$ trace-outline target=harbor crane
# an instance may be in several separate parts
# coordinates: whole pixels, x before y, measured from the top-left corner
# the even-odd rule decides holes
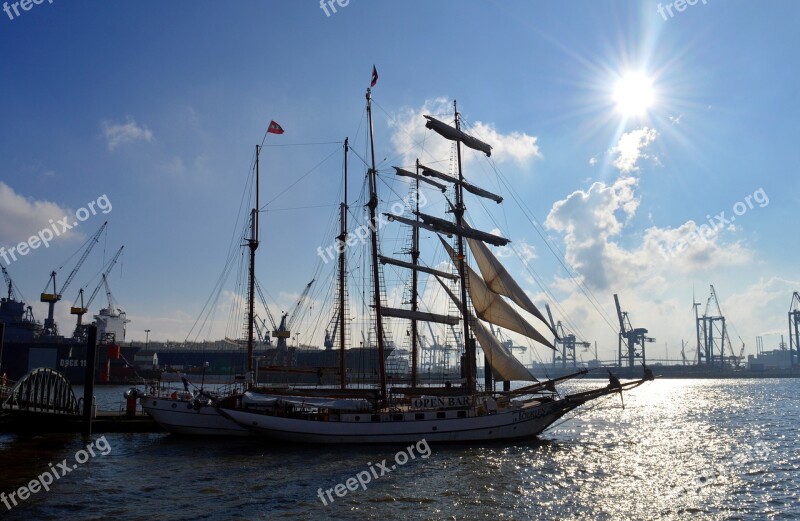
[[[10,276],[5,267],[0,266],[7,289],[7,300],[12,301],[17,300],[16,296],[15,291],[16,286],[13,282]],[[17,289],[16,293],[20,293]],[[19,298],[22,298],[21,293]]]
[[[698,364],[726,366],[726,349],[730,351],[728,362],[732,361],[734,365],[738,365],[729,336],[726,318],[723,314],[714,286],[710,284],[710,293],[703,315],[696,318],[697,335],[699,348],[698,353]],[[695,303],[695,309],[699,306]]]
[[[315,281],[313,278],[307,285],[301,294],[297,302],[290,312],[283,313],[281,319],[280,324],[272,333],[275,338],[282,339],[284,340],[291,337],[291,330],[297,319],[300,314],[299,311],[310,291],[311,287]]]
[[[653,343],[657,339],[647,336],[648,330],[644,328],[633,328],[627,311],[622,311],[618,296],[614,293],[614,299],[620,327],[618,339],[618,361],[619,367],[622,367],[623,353],[623,344],[626,348],[626,357],[628,361],[628,367],[634,367],[636,359],[640,359],[642,364],[646,365],[646,351],[645,347],[646,343]]]
[[[5,267],[0,266],[7,289],[7,297],[2,300],[13,306],[16,305],[24,313],[23,321],[33,323],[35,323],[35,319],[31,305],[25,306],[26,299],[12,279]]]
[[[104,284],[106,278],[115,265],[125,246],[121,246],[115,255],[108,264],[101,277],[101,280],[91,294],[88,300],[84,304],[84,288],[79,289],[79,294],[80,306],[77,306],[78,300],[76,299],[75,305],[71,306],[70,313],[77,316],[77,321],[75,330],[73,336],[77,339],[86,339],[86,329],[82,323],[82,317],[88,312],[89,308],[98,294],[101,288]]]
[[[588,342],[584,341],[578,341],[574,333],[566,331],[561,321],[555,322],[550,308],[549,304],[545,304],[546,310],[552,331],[557,335],[554,339],[553,344],[555,348],[553,355],[553,369],[560,360],[562,369],[566,367],[569,361],[572,367],[577,367],[576,350],[577,347],[587,349],[592,345]]]
[[[54,319],[54,312],[55,304],[62,299],[63,294],[94,247],[99,242],[99,238],[106,228],[108,223],[107,220],[87,242],[82,255],[69,275],[58,292],[57,290],[56,277],[57,271],[52,272],[44,291],[40,294],[40,302],[48,303],[48,315],[44,322],[44,326],[42,336],[52,337],[58,335],[58,329]],[[46,291],[52,282],[52,294]]]
[[[277,359],[276,361],[278,365],[289,364],[287,339],[291,339],[291,330],[300,315],[300,309],[307,297],[315,280],[313,279],[307,285],[301,294],[297,302],[290,312],[282,314],[279,326],[273,330],[272,336],[277,339]],[[270,314],[270,321],[272,319]]]
[[[740,350],[739,355],[735,358],[734,362],[736,366],[736,368],[739,368],[743,360],[744,360],[745,344],[744,340],[739,335],[739,339],[741,342],[742,346]]]
[[[790,357],[792,365],[796,364],[800,364],[800,292],[794,292],[793,295],[788,316],[789,320]]]

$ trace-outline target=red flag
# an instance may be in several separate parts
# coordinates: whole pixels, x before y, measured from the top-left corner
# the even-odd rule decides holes
[[[371,87],[374,87],[377,83],[379,76],[376,68],[374,64],[373,69],[371,81]]]
[[[279,134],[283,134],[284,130],[278,123],[273,120],[271,120],[270,124],[267,131],[269,133]]]

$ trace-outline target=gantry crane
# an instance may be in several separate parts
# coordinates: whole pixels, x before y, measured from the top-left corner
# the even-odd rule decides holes
[[[655,338],[647,336],[648,330],[644,328],[633,328],[630,321],[628,312],[622,312],[618,295],[614,293],[614,299],[620,327],[618,342],[618,361],[619,367],[622,367],[623,353],[623,343],[626,347],[626,357],[628,361],[628,367],[634,367],[636,358],[640,359],[642,364],[646,365],[646,353],[645,344],[655,342]],[[641,350],[636,350],[638,345]]]
[[[70,313],[77,316],[77,321],[75,330],[73,336],[77,339],[85,339],[85,329],[82,325],[82,316],[87,313],[89,308],[104,284],[106,278],[115,265],[125,246],[121,246],[115,255],[108,264],[101,277],[101,281],[97,285],[87,301],[84,303],[83,297],[84,295],[84,289],[80,288],[79,296],[74,305],[70,308]],[[77,306],[79,298],[81,306]]]
[[[714,286],[710,284],[710,295],[707,301],[703,315],[696,319],[697,336],[699,344],[698,355],[698,363],[725,367],[729,361],[733,361],[734,365],[738,365],[729,336],[726,318],[723,314]],[[730,357],[726,362],[726,347],[730,352]],[[713,310],[716,314],[712,315]]]
[[[566,368],[569,361],[572,367],[577,367],[576,347],[580,347],[586,349],[592,345],[588,342],[584,341],[578,341],[575,335],[565,329],[561,321],[555,322],[549,305],[546,302],[545,306],[552,331],[557,335],[554,339],[553,344],[555,348],[553,355],[553,369],[560,360],[562,368]]]
[[[54,320],[54,308],[56,303],[62,299],[63,294],[70,284],[93,248],[99,241],[100,236],[107,226],[107,220],[88,241],[81,257],[61,287],[60,291],[57,291],[56,277],[57,271],[51,272],[50,278],[45,288],[40,297],[40,302],[48,303],[48,315],[44,323],[43,336],[58,336],[58,330]],[[47,293],[47,290],[52,282],[52,293]]]

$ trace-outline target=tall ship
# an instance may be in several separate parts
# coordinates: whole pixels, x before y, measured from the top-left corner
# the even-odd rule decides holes
[[[434,442],[467,442],[523,439],[537,436],[569,412],[593,400],[636,387],[654,377],[648,370],[643,378],[624,383],[611,376],[608,385],[576,393],[565,392],[560,384],[585,372],[539,382],[513,354],[509,344],[500,341],[490,330],[494,326],[514,332],[552,349],[552,345],[539,329],[549,330],[542,314],[486,245],[505,246],[510,240],[471,227],[466,220],[465,192],[501,204],[503,198],[468,182],[463,175],[462,145],[491,156],[491,146],[461,130],[461,116],[454,101],[454,126],[428,115],[426,127],[456,145],[454,171],[448,174],[423,165],[417,160],[414,170],[394,166],[397,177],[411,178],[413,219],[393,213],[382,213],[388,220],[397,222],[411,229],[410,262],[381,254],[378,220],[380,202],[378,169],[375,160],[371,88],[367,90],[368,167],[367,172],[369,223],[369,286],[371,290],[369,338],[373,338],[381,361],[389,344],[389,319],[407,324],[411,357],[409,382],[393,382],[385,364],[380,365],[377,383],[364,386],[348,381],[345,363],[347,319],[346,251],[349,240],[346,197],[341,212],[341,233],[337,236],[339,256],[338,287],[334,320],[339,325],[340,378],[336,385],[250,386],[246,391],[209,403],[209,407],[250,433],[277,440],[311,443],[387,443],[427,440]],[[436,385],[419,381],[419,323],[434,323],[452,329],[460,353],[458,371],[451,379]],[[395,307],[388,301],[382,268],[385,264],[411,272],[410,295],[405,307]],[[420,182],[442,191],[452,221],[420,211]],[[421,263],[420,234],[423,230],[432,234],[433,243],[444,252],[449,271]],[[421,276],[445,292],[449,310],[426,309],[417,288]],[[478,376],[479,347],[485,371],[482,381]],[[509,303],[514,303],[532,318],[528,318]],[[477,266],[477,271],[468,262],[469,253]],[[374,71],[372,86],[378,80]]]

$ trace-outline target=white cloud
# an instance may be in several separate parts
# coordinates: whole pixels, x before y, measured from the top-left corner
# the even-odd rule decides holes
[[[739,266],[752,260],[755,254],[739,241],[726,241],[723,235],[735,232],[720,226],[714,228],[690,220],[676,227],[664,227],[652,226],[644,230],[639,238],[623,237],[623,230],[635,217],[640,204],[636,191],[638,187],[638,160],[645,156],[643,150],[658,138],[653,129],[642,128],[623,135],[613,149],[618,155],[615,164],[623,173],[612,183],[595,182],[588,190],[577,190],[562,200],[555,202],[545,222],[545,227],[563,234],[566,260],[592,290],[606,291],[612,288],[639,287],[646,285],[654,291],[663,291],[669,278],[673,276],[695,274],[722,267]],[[570,284],[562,280],[556,286],[565,291]]]
[[[611,294],[619,293],[624,310],[630,311],[634,327],[647,327],[659,342],[647,347],[649,358],[663,358],[668,341],[671,359],[680,359],[681,340],[687,340],[686,355],[691,361],[696,353],[694,323],[691,313],[691,286],[698,281],[697,298],[704,303],[706,292],[701,286],[730,276],[729,270],[752,265],[757,259],[754,251],[735,235],[739,231],[728,226],[711,227],[706,223],[689,220],[677,226],[650,226],[640,232],[626,232],[626,227],[636,219],[641,200],[638,193],[641,158],[647,157],[643,150],[659,137],[653,130],[642,129],[624,135],[613,149],[618,155],[615,161],[621,175],[610,183],[596,182],[585,190],[578,190],[553,204],[545,223],[546,228],[562,234],[566,261],[577,275],[577,282],[563,273],[553,281],[552,287],[559,295],[559,305],[587,340],[599,339],[602,358],[610,358],[612,345],[616,352],[616,312]],[[780,329],[785,319],[774,318],[777,300],[784,299],[787,307],[791,294],[790,282],[772,280],[751,286],[743,294],[729,296],[724,306],[728,318],[745,340],[770,327]],[[585,284],[593,293],[606,318],[596,311],[575,282]],[[752,340],[747,340],[748,345],[752,353]]]
[[[0,244],[8,245],[14,245],[36,234],[42,229],[51,227],[50,219],[54,221],[72,214],[72,211],[53,202],[31,199],[18,194],[9,186],[0,181]],[[64,236],[78,236],[67,231]]]
[[[596,157],[591,157],[589,160],[589,165],[593,167],[594,166],[598,163],[598,161]]]
[[[424,115],[431,115],[448,123],[452,124],[452,106],[446,98],[427,100],[420,108],[407,108],[400,111],[390,119],[389,126],[392,130],[391,140],[397,154],[401,156],[404,165],[412,165],[418,156],[422,162],[439,161],[450,159],[452,142],[441,137],[426,128]],[[519,164],[526,164],[542,155],[538,145],[538,138],[519,131],[504,134],[496,130],[494,124],[477,121],[467,130],[471,135],[493,146],[492,157],[497,162],[513,161]],[[462,146],[465,161],[471,161],[480,154]]]
[[[492,156],[496,161],[501,162],[506,161],[510,159],[519,164],[525,164],[534,159],[542,157],[538,144],[538,138],[527,134],[516,131],[506,134],[502,134],[497,131],[492,124],[480,122],[476,122],[474,126],[467,132],[492,146]]]
[[[642,152],[648,145],[656,140],[657,136],[655,129],[651,129],[644,127],[622,135],[616,146],[612,147],[610,152],[617,155],[613,162],[614,166],[624,173],[630,173],[639,169],[637,164],[639,159],[650,157]]]
[[[109,121],[102,122],[103,134],[109,151],[112,151],[120,145],[137,141],[153,142],[153,132],[144,125],[139,125],[136,121],[129,117],[125,123],[116,123]]]

